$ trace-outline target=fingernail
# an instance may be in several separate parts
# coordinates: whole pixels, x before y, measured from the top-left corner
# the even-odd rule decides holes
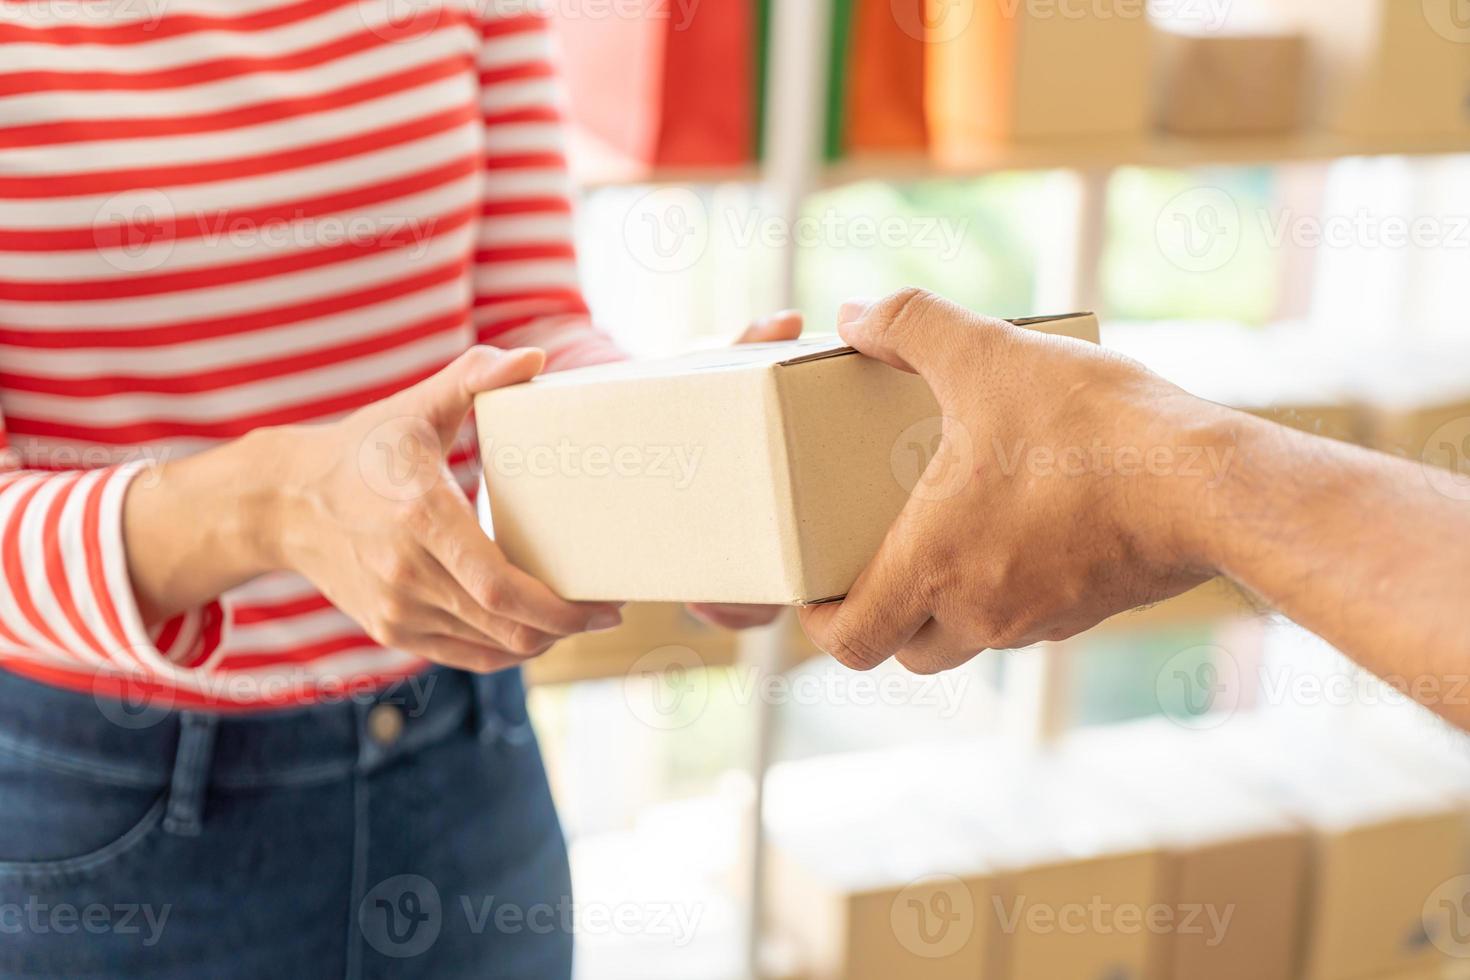
[[[620,615],[614,612],[597,613],[588,621],[587,630],[593,632],[608,630],[616,627],[621,624],[622,620]]]
[[[843,303],[839,309],[838,318],[839,325],[853,322],[864,316],[873,305],[873,301],[864,299],[855,299]]]

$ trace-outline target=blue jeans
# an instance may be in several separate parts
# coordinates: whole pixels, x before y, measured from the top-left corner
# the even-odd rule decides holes
[[[0,977],[176,978],[408,977],[558,979],[570,977],[572,934],[568,858],[517,672],[478,677],[436,669],[371,696],[288,712],[231,716],[143,707],[39,685],[0,670]]]

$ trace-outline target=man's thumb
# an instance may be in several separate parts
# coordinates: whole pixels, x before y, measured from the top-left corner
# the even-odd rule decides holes
[[[924,375],[931,382],[951,365],[954,352],[983,339],[975,327],[976,317],[968,311],[924,290],[909,287],[876,302],[856,301],[844,305],[839,315],[838,331],[845,341],[862,353],[900,369]]]

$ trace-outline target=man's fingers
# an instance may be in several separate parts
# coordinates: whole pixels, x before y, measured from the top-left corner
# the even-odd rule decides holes
[[[931,619],[907,641],[897,655],[897,660],[910,672],[922,675],[935,674],[964,664],[983,651],[975,648],[975,644],[967,641],[964,636],[937,620]]]
[[[506,351],[481,345],[469,349],[436,374],[407,389],[395,398],[408,414],[423,418],[435,430],[446,449],[457,434],[471,408],[475,394],[530,380],[540,372],[545,362],[545,352],[534,348],[522,348]]]
[[[838,330],[845,341],[862,353],[896,367],[932,378],[952,364],[956,352],[983,342],[1003,331],[1007,325],[1000,321],[980,316],[924,290],[909,287],[874,303],[856,301],[844,305],[839,316]]]
[[[875,667],[895,654],[929,619],[930,613],[921,598],[922,591],[914,575],[915,571],[903,557],[891,531],[882,548],[843,601],[804,608],[800,614],[803,627],[816,646],[851,668],[865,670]]]
[[[760,343],[790,340],[798,338],[801,334],[803,326],[803,318],[799,312],[792,310],[786,310],[761,319],[750,325],[735,343],[739,344]]]

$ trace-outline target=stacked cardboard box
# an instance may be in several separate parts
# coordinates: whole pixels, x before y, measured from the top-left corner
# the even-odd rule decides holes
[[[768,806],[773,842],[769,897],[773,927],[795,937],[815,978],[890,978],[992,980],[1143,980],[1152,948],[1147,919],[1158,905],[1160,856],[1122,811],[1071,787],[1061,771],[1015,759],[1000,763],[994,746],[968,744],[824,759],[778,767],[771,777]],[[956,784],[956,770],[970,777]]]
[[[1396,972],[1439,968],[1445,956],[1435,944],[1445,924],[1426,916],[1426,903],[1442,884],[1465,869],[1466,824],[1460,804],[1441,789],[1386,762],[1382,757],[1297,720],[1260,719],[1241,716],[1213,731],[1194,735],[1202,764],[1217,766],[1269,798],[1312,833],[1310,905],[1301,965],[1302,980],[1349,980]]]
[[[1292,0],[1282,6],[1290,9],[1313,42],[1318,77],[1316,83],[1320,119],[1325,128],[1356,136],[1470,135],[1470,23],[1459,0],[1333,0]]]
[[[1150,980],[1295,980],[1309,846],[1306,831],[1278,808],[1194,758],[1176,728],[1160,720],[1076,733],[1061,747],[1061,754],[1081,782],[1093,785],[1095,794],[1118,800],[1159,845],[1163,854],[1162,896],[1167,907],[1176,911],[1175,928],[1157,932],[1149,973]]]
[[[1159,61],[1158,94],[1160,124],[1165,131],[1187,136],[1217,136],[1281,134],[1298,131],[1305,117],[1305,76],[1308,52],[1305,36],[1294,33],[1222,34],[1204,31],[1163,30],[1155,38]]]

